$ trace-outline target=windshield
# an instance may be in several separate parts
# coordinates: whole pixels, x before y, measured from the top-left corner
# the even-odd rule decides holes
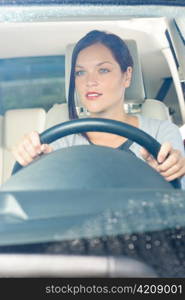
[[[1,38],[0,57],[0,277],[28,277],[63,278],[68,277],[121,278],[132,277],[185,278],[185,193],[183,184],[185,178],[183,174],[176,176],[174,180],[169,180],[156,168],[149,164],[150,159],[157,158],[160,145],[172,139],[174,143],[172,148],[184,158],[185,116],[184,86],[185,78],[185,10],[184,1],[102,1],[18,0],[0,1],[0,34]],[[119,107],[132,122],[126,124],[150,134],[153,139],[143,140],[136,131],[131,137],[126,133],[122,134],[114,128],[106,132],[114,135],[113,146],[106,142],[106,134],[102,140],[98,134],[91,141],[89,133],[106,133],[95,124],[87,133],[87,127],[73,131],[74,121],[82,121],[103,116],[107,121],[106,108],[108,101],[117,100],[115,90],[111,90],[115,78],[107,67],[100,68],[91,82],[91,88],[87,83],[81,91],[79,82],[91,75],[95,69],[89,67],[90,55],[84,54],[85,67],[80,61],[81,72],[73,72],[72,54],[76,44],[83,37],[94,30],[113,33],[123,40],[133,60],[133,68],[123,72],[113,54],[111,56],[123,81],[126,92],[120,88],[119,98],[122,102]],[[11,173],[18,160],[14,154],[15,149],[28,135],[35,132],[41,143],[53,147],[51,151],[33,153],[28,164],[20,164],[20,171],[15,174]],[[145,157],[141,155],[141,145],[147,149],[152,149],[153,156]],[[109,83],[101,88],[97,83],[101,75],[101,84],[106,76],[110,76]],[[93,55],[101,53],[102,49],[96,47]],[[61,137],[58,130],[62,123],[64,127]],[[29,145],[25,142],[22,148],[28,152]],[[103,103],[101,111],[92,111]],[[73,123],[68,122],[73,113]],[[70,84],[74,89],[70,92]]]

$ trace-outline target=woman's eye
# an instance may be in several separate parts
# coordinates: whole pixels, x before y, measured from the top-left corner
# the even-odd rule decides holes
[[[84,75],[85,71],[81,70],[75,72],[75,77],[81,76]]]
[[[99,72],[102,73],[106,73],[110,72],[110,70],[106,68],[103,68],[99,69]]]

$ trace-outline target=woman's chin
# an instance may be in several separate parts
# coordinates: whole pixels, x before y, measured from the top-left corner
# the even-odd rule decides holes
[[[83,104],[86,108],[91,117],[102,117],[100,116],[105,114],[107,110],[106,108],[101,106],[97,103],[93,102],[95,103],[90,103],[86,104],[88,103]]]
[[[98,115],[102,113],[103,113],[102,109],[95,107],[86,107],[86,108],[88,111],[90,115]]]
[[[104,113],[102,111],[96,110],[92,110],[90,111],[89,109],[88,111],[90,115],[90,117],[101,117]]]

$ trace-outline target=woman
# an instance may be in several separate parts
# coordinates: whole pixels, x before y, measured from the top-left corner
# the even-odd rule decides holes
[[[168,121],[162,121],[153,119],[149,119],[142,116],[132,116],[125,113],[123,103],[125,89],[129,87],[131,81],[133,65],[132,58],[126,45],[118,36],[104,32],[94,30],[85,35],[76,45],[73,51],[68,103],[69,107],[69,115],[70,119],[74,119],[78,118],[75,106],[74,94],[75,90],[81,102],[87,109],[91,117],[112,119],[127,123],[143,130],[151,135],[159,141],[162,145],[161,149],[156,160],[144,149],[135,143],[132,143],[123,137],[107,133],[97,132],[89,132],[84,135],[74,135],[58,140],[50,145],[40,144],[39,136],[37,132],[33,132],[24,137],[23,141],[19,145],[13,149],[13,153],[17,161],[24,166],[28,164],[41,153],[48,153],[59,148],[82,144],[89,144],[89,143],[116,148],[128,148],[139,157],[145,160],[149,165],[157,170],[168,181],[181,177],[185,174],[185,161],[183,144],[178,127]]]

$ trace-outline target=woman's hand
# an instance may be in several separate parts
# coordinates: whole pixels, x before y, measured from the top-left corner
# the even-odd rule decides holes
[[[17,146],[13,147],[12,152],[17,162],[23,166],[25,166],[32,162],[36,157],[43,153],[45,153],[45,154],[53,151],[53,149],[50,145],[46,144],[42,144],[41,146],[39,135],[38,132],[34,131],[33,131],[27,135],[25,135],[23,139]]]
[[[184,158],[179,150],[177,150],[173,149],[173,148],[169,142],[164,142],[166,143],[163,143],[160,150],[158,154],[157,160],[153,158],[154,157],[150,154],[149,154],[147,150],[143,148],[141,150],[141,154],[143,158],[147,163],[161,174],[167,181],[171,181],[177,178],[179,178],[185,174],[185,156]]]

